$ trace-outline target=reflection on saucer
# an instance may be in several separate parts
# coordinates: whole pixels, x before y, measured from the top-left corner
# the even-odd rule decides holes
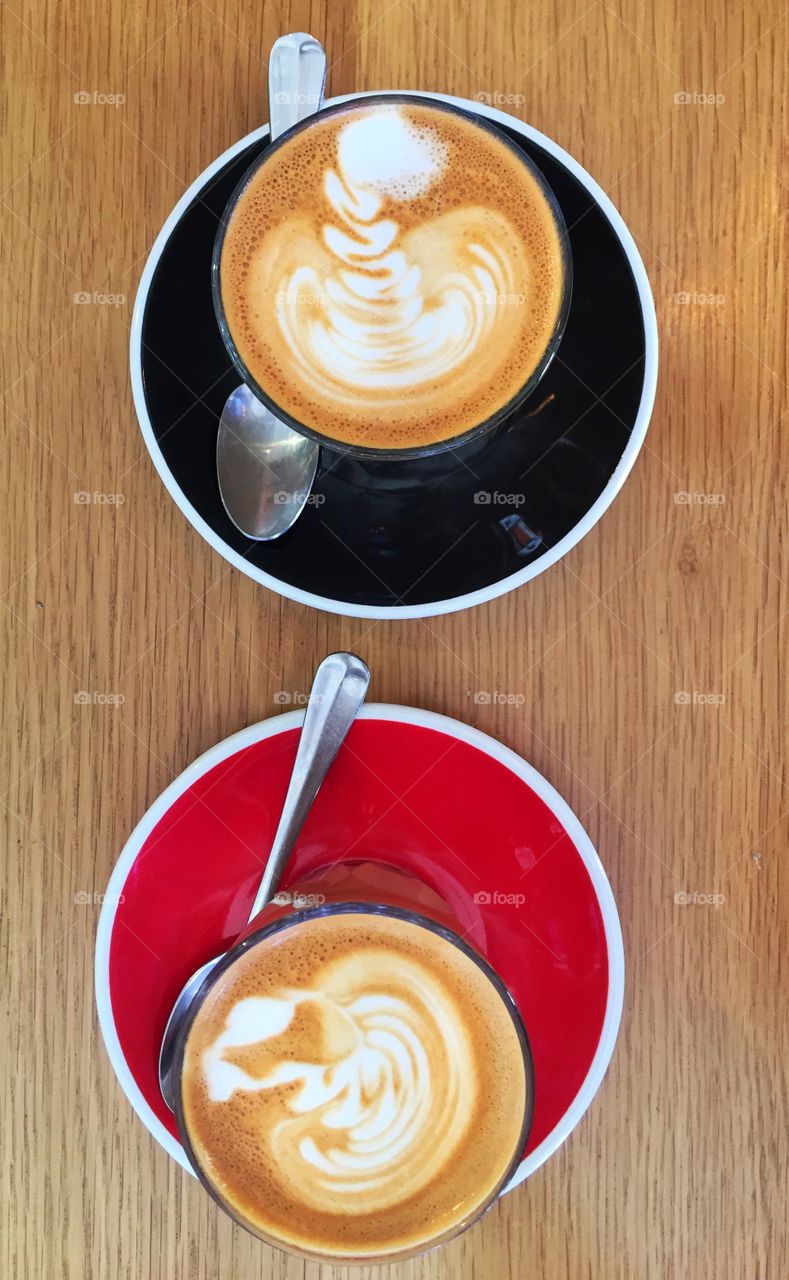
[[[520,556],[527,556],[536,550],[543,542],[542,535],[529,527],[521,517],[516,514],[512,514],[502,518],[499,523],[510,538],[516,554]]]

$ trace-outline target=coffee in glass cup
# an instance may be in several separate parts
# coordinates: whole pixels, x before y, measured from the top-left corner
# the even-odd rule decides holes
[[[390,459],[431,453],[454,446],[502,421],[538,383],[559,344],[569,308],[571,267],[566,230],[558,204],[543,177],[521,149],[493,125],[446,103],[403,95],[382,95],[353,100],[321,111],[282,135],[243,178],[226,209],[214,253],[214,303],[227,349],[247,384],[280,418],[331,447]]]
[[[212,972],[191,1009],[178,1048],[177,1118],[184,1147],[201,1181],[235,1219],[266,1241],[301,1255],[337,1261],[381,1261],[407,1257],[451,1238],[488,1209],[517,1166],[528,1132],[533,1098],[531,1057],[516,1005],[488,963],[444,924],[400,907],[337,902],[280,916],[247,935]]]

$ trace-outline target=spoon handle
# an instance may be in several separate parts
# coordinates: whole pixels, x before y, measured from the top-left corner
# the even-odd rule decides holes
[[[364,700],[369,685],[370,675],[366,664],[354,654],[339,652],[325,658],[316,672],[304,720],[292,774],[279,823],[263,877],[249,916],[250,921],[259,913],[275,893],[297,837],[321,785]]]
[[[326,54],[320,43],[307,33],[292,33],[278,38],[271,50],[268,73],[270,132],[272,141],[301,120],[317,112],[322,105],[326,74]]]
[[[276,890],[298,835],[319,789],[365,697],[370,678],[368,669],[361,659],[349,653],[338,653],[327,656],[317,669],[302,729],[296,758],[283,809],[262,880],[251,909],[250,920],[265,906]],[[278,38],[271,50],[268,76],[271,141],[301,120],[317,112],[322,105],[326,74],[326,54],[320,43],[306,33],[292,33]]]

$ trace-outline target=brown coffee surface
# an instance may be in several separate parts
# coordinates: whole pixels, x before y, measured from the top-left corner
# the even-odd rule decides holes
[[[501,1181],[516,1154],[525,1111],[527,1082],[520,1040],[504,1000],[480,967],[453,943],[421,926],[392,917],[342,913],[299,922],[254,944],[220,977],[195,1017],[185,1048],[181,1091],[183,1120],[197,1162],[219,1197],[244,1223],[276,1243],[329,1257],[386,1255],[426,1246],[475,1215]]]
[[[384,102],[330,113],[276,147],[252,177],[231,215],[221,255],[220,282],[223,310],[237,350],[258,385],[295,420],[343,443],[386,449],[422,446],[458,436],[496,414],[519,392],[541,360],[557,325],[564,283],[561,241],[555,218],[535,178],[514,148],[468,117],[438,107]]]

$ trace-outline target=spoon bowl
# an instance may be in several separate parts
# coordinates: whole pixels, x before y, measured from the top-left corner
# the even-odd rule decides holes
[[[243,383],[228,396],[221,416],[217,441],[216,463],[220,494],[224,508],[233,524],[248,538],[259,541],[269,541],[281,537],[299,517],[310,495],[319,460],[319,444],[294,431],[274,415]]]

